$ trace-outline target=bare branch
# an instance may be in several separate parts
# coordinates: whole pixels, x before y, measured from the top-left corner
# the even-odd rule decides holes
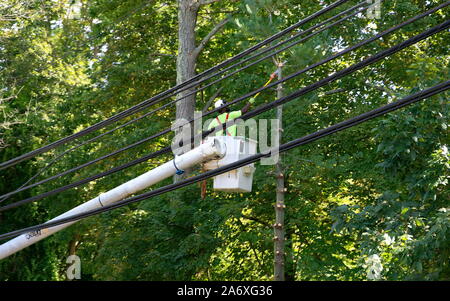
[[[17,96],[15,95],[11,96],[10,96],[6,98],[1,98],[0,100],[0,104],[4,102],[8,101],[15,98]]]
[[[202,111],[202,113],[205,113],[211,104],[213,100],[217,98],[217,97],[223,89],[224,88],[223,86],[219,88],[207,102],[203,108]]]
[[[220,22],[207,34],[196,48],[194,51],[193,56],[194,58],[198,57],[198,56],[204,48],[207,43],[227,24],[230,20],[230,18],[226,18]]]
[[[7,129],[8,129],[13,125],[19,124],[23,124],[25,122],[20,121],[16,121],[10,122],[6,121],[8,122],[3,122],[0,124],[0,128]]]
[[[17,93],[14,94],[8,97],[4,98],[0,98],[0,104],[2,104],[4,102],[17,98],[20,93],[24,87],[25,86],[22,86]]]
[[[204,12],[200,12],[199,15],[206,15],[223,14],[236,14],[238,11],[237,10],[233,11],[229,10],[231,11],[226,10],[224,11],[210,11],[208,10]]]
[[[201,0],[197,3],[200,5],[206,5],[221,1],[222,0]]]
[[[3,138],[0,138],[0,149],[6,148],[6,147],[10,145],[6,143]]]

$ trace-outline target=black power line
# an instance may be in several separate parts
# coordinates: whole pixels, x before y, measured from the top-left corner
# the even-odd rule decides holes
[[[289,42],[294,40],[299,37],[311,32],[313,33],[282,48],[259,59],[222,77],[195,90],[156,109],[130,121],[130,123],[139,120],[152,114],[157,111],[176,103],[188,97],[196,94],[215,84],[255,65],[269,58],[271,58],[275,55],[292,47],[313,37],[318,34],[332,27],[345,21],[369,8],[371,4],[359,10],[356,10],[368,3],[366,0],[346,10],[331,17],[326,20],[311,27],[306,30],[301,31],[287,39],[276,44],[260,52],[226,68],[209,77],[201,80],[202,82],[218,75],[220,75],[234,68],[255,58]],[[346,14],[355,10],[357,11],[333,23],[314,32],[318,28]]]
[[[304,31],[299,32],[292,37],[251,57],[248,58],[223,70],[216,74],[226,71],[232,68],[264,53],[288,42],[304,34],[312,31],[339,17],[355,10],[357,11],[329,25],[324,27],[317,31],[310,34],[299,40],[292,43],[241,68],[211,83],[200,88],[193,92],[142,115],[106,132],[83,142],[63,152],[49,162],[46,166],[41,169],[32,177],[14,191],[8,193],[0,196],[0,203],[3,202],[12,195],[37,186],[98,162],[144,143],[161,136],[170,133],[172,129],[166,129],[156,134],[136,142],[128,146],[73,168],[30,185],[25,186],[66,154],[78,148],[116,131],[153,114],[158,111],[175,103],[233,75],[259,63],[273,56],[313,37],[318,34],[338,24],[343,22],[369,8],[369,5],[360,10],[356,10],[362,6],[368,1],[364,1],[359,4],[352,7]],[[220,108],[204,113],[202,117],[206,116],[215,112],[234,103],[230,102]],[[195,121],[191,120],[186,123]]]
[[[378,108],[339,123],[329,127],[281,145],[279,148],[274,148],[268,151],[254,155],[225,166],[197,175],[174,184],[167,185],[149,192],[145,193],[117,202],[113,204],[64,218],[10,232],[0,235],[0,239],[4,239],[14,237],[18,235],[77,221],[84,218],[95,215],[115,209],[140,201],[175,190],[189,185],[241,167],[255,162],[264,157],[268,157],[273,154],[285,152],[293,148],[308,144],[319,139],[360,124],[425,99],[449,89],[450,87],[450,81],[446,81],[433,87],[409,96],[400,100]]]
[[[449,5],[450,1],[447,2],[407,20],[376,35],[353,46],[347,48],[317,63],[311,65],[265,87],[260,88],[244,95],[234,100],[229,102],[224,106],[204,113],[201,117],[204,117],[216,112],[222,108],[235,104],[265,90],[291,79],[315,68],[374,41],[403,27],[412,23]],[[12,195],[25,190],[42,184],[68,174],[112,156],[171,132],[170,127],[158,133],[136,142],[130,145],[98,158],[48,178],[28,186],[20,188],[16,190],[0,196],[3,200]],[[74,183],[62,187],[52,191],[51,195],[83,184],[140,163],[154,157],[154,153],[128,163],[105,172],[100,173]],[[24,204],[36,200],[43,198],[38,195],[24,200]],[[159,155],[170,152],[170,146],[155,152]],[[185,123],[195,122],[196,118]],[[109,134],[107,132],[101,135]],[[13,208],[18,206],[7,207]],[[3,207],[0,207],[1,212]],[[329,25],[331,27],[334,23]]]
[[[0,170],[13,166],[23,161],[31,158],[55,148],[68,142],[79,138],[124,118],[128,116],[136,113],[161,100],[161,98],[174,93],[178,93],[187,89],[191,88],[190,84],[198,85],[200,82],[194,82],[216,71],[234,62],[281,37],[312,20],[341,5],[350,0],[339,0],[330,5],[283,30],[261,42],[257,44],[213,67],[208,69],[188,80],[156,95],[113,116],[107,119],[97,123],[74,134],[68,136],[37,149],[7,161],[0,164]]]
[[[347,68],[337,72],[328,77],[295,92],[287,96],[259,107],[241,116],[241,119],[248,119],[279,105],[297,98],[321,87],[329,83],[361,69],[399,51],[416,43],[434,34],[447,29],[450,25],[450,20],[442,23],[384,51],[378,53],[366,59]],[[0,207],[0,212],[17,207],[24,204],[41,199],[80,185],[93,180],[113,173],[139,163],[146,161],[146,159],[154,157],[171,151],[171,147],[166,147],[156,152],[123,165],[68,185],[63,186],[51,191],[46,192],[29,198]],[[221,125],[214,129],[202,133],[202,138],[214,132],[222,130]],[[234,124],[234,121],[225,123],[228,127]],[[349,51],[357,46],[356,45],[344,50]],[[410,23],[406,22],[402,22],[403,26]],[[385,31],[390,33],[390,30]],[[368,40],[374,39],[374,37]]]
[[[21,185],[17,190],[22,188],[39,176],[41,174],[66,154],[84,145],[93,141],[93,139],[90,139],[86,141],[73,147],[68,150],[65,151],[58,155],[49,162],[46,166],[41,169],[34,175]],[[149,2],[148,3],[144,3],[138,7],[131,10],[125,15],[116,21],[116,25],[127,19],[140,10],[144,9],[144,8],[153,3]],[[8,196],[3,197],[0,199],[0,203],[4,201],[8,198],[9,198],[9,194]],[[96,137],[94,138],[100,138],[103,134]],[[96,38],[100,37],[100,35],[99,35],[94,38]]]
[[[367,66],[377,62],[389,56],[423,40],[450,27],[450,19],[425,31],[420,34],[413,37],[386,50],[385,50],[347,68],[337,72],[332,75],[304,88],[297,91],[288,96],[282,98],[270,103],[261,106],[241,116],[242,119],[247,119],[255,116],[298,97],[306,94],[342,77],[355,72]]]
[[[312,27],[300,32],[285,40],[280,42],[275,45],[268,48],[261,52],[249,57],[244,60],[226,68],[202,80],[203,81],[219,75],[252,59],[270,51],[299,37],[312,31],[313,33],[280,49],[253,62],[204,86],[202,86],[196,90],[182,97],[172,101],[127,122],[95,137],[89,139],[61,153],[54,158],[17,189],[0,197],[0,203],[5,201],[12,195],[30,188],[35,187],[44,183],[62,176],[88,166],[95,163],[158,137],[172,131],[167,129],[157,134],[141,140],[127,147],[109,154],[66,171],[55,176],[52,176],[36,183],[26,186],[29,183],[68,153],[99,139],[118,130],[152,115],[156,112],[161,110],[203,90],[233,75],[251,67],[281,52],[309,39],[322,32],[345,21],[370,7],[370,4],[360,10],[358,9],[367,4],[366,0]],[[358,10],[357,11],[333,23],[314,32],[314,30],[354,10]],[[169,95],[160,99],[162,100],[171,96]]]

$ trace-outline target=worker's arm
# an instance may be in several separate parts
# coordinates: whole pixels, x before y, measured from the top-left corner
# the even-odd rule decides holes
[[[254,102],[255,100],[254,98],[250,98],[248,103],[241,109],[242,114],[244,114],[248,112],[251,106]]]

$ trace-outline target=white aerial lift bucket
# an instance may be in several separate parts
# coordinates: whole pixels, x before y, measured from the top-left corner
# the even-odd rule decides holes
[[[226,147],[226,154],[222,159],[209,161],[203,165],[204,170],[212,170],[235,162],[250,156],[256,154],[257,141],[239,136],[235,137],[231,136],[216,136],[213,138],[209,138],[205,141],[209,139],[219,139]],[[252,192],[252,187],[253,175],[255,170],[254,163],[242,167],[222,174],[214,177],[213,190],[228,192]]]

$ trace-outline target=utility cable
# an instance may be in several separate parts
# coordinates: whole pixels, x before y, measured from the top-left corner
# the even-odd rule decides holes
[[[186,81],[160,93],[113,116],[86,128],[74,134],[68,136],[27,153],[4,162],[0,164],[0,170],[7,168],[46,152],[68,142],[79,138],[113,123],[135,113],[136,113],[154,104],[163,97],[172,93],[175,92],[179,93],[184,88],[205,76],[218,70],[234,62],[281,37],[301,26],[350,0],[339,0],[315,13],[298,22],[257,44],[228,59],[217,65],[208,69]]]
[[[115,131],[149,116],[160,110],[169,106],[208,87],[250,67],[302,42],[356,15],[369,8],[370,4],[362,9],[355,12],[309,35],[304,38],[294,42],[283,48],[262,58],[211,83],[189,94],[168,103],[145,114],[127,122],[117,127],[81,143],[60,154],[49,162],[46,166],[41,169],[31,178],[14,191],[7,193],[0,197],[0,203],[5,201],[12,195],[55,179],[93,164],[124,151],[171,132],[171,130],[167,129],[155,135],[143,139],[129,146],[113,152],[109,154],[66,171],[38,182],[31,185],[25,186],[66,154]],[[339,17],[363,6],[368,1],[364,1],[312,27],[304,31],[299,32],[292,37],[285,41],[283,41],[261,53],[262,54],[274,48],[286,43],[327,23]],[[219,72],[225,71],[247,61],[247,59],[225,69]],[[250,57],[250,59],[260,55],[259,53],[256,56]],[[256,97],[261,91],[254,96]],[[231,105],[227,104],[224,107]],[[210,114],[210,111],[205,114]],[[264,88],[267,84],[263,86]]]
[[[282,49],[268,55],[261,59],[219,79],[200,88],[182,97],[170,102],[125,123],[115,128],[90,139],[69,149],[60,154],[44,167],[40,170],[31,178],[17,189],[14,193],[20,192],[22,188],[66,154],[78,148],[101,138],[118,130],[152,115],[156,112],[161,110],[192,95],[204,90],[209,87],[225,79],[254,65],[302,42],[352,17],[370,7],[369,5],[363,9],[343,18],[336,22],[315,32],[300,40],[290,44]],[[339,17],[361,7],[369,1],[366,0],[320,23],[306,30],[299,32],[290,38],[275,45],[263,51],[229,67],[203,80],[201,81],[207,80],[223,73],[258,56],[284,44],[306,33],[310,32]],[[0,199],[0,203],[6,200],[9,196]],[[25,188],[26,189],[42,184],[40,181],[39,184]],[[143,143],[149,140],[145,139],[140,141]],[[100,160],[93,160],[92,163],[98,162]],[[169,95],[161,99],[169,98]],[[170,132],[169,130],[164,133]],[[163,134],[156,136],[158,137]]]
[[[359,70],[380,60],[404,49],[450,27],[450,20],[442,23],[388,49],[380,52],[362,61],[335,73],[319,81],[282,98],[261,106],[239,117],[244,120],[248,119],[264,112],[279,105],[283,104],[317,89],[329,83]],[[40,199],[71,188],[75,187],[75,183],[73,183],[48,192],[43,193],[39,195],[1,207],[0,208],[0,212]],[[170,152],[171,147],[169,146],[134,161],[144,162],[144,158],[152,157]],[[103,176],[107,175],[119,170],[129,167],[132,162],[126,164],[102,173]],[[205,137],[211,134],[222,130],[221,126],[202,133],[202,137]],[[233,125],[235,121],[230,121],[226,123],[227,128]],[[85,183],[88,179],[84,179],[76,183],[84,182]],[[89,178],[100,176],[96,175]]]
[[[250,97],[258,94],[265,90],[273,87],[290,79],[313,69],[367,44],[388,34],[414,22],[449,5],[450,1],[447,2],[416,16],[371,38],[361,42],[319,62],[309,66],[304,69],[285,77],[281,80],[256,90],[234,100],[219,108],[203,113],[201,117],[202,118],[211,114],[215,113],[221,109],[232,105],[242,101]],[[16,190],[3,195],[0,197],[4,198],[33,187],[37,186],[88,166],[107,158],[115,155],[131,148],[137,146],[171,132],[170,128],[165,129],[165,130],[136,142],[128,146],[96,159],[48,178],[34,184],[24,187],[22,187]],[[194,122],[197,118],[186,122],[186,124]],[[165,148],[164,153],[168,152],[170,148]],[[84,181],[79,182],[79,185],[86,182]],[[110,132],[106,132],[101,135],[105,135]],[[115,171],[123,170],[119,168]],[[121,126],[127,126],[125,124]],[[95,177],[96,180],[99,177]],[[143,162],[139,160],[138,162]]]
[[[239,118],[245,120],[268,110],[275,106],[274,102],[281,102],[280,104],[310,92],[333,81],[353,72],[407,47],[431,35],[448,27],[449,20],[408,40],[369,58],[357,64],[353,65],[322,80],[297,91],[297,92],[276,101],[260,107],[245,114]],[[155,154],[160,155],[171,151],[171,147],[169,146],[141,158],[99,174],[90,177],[68,185],[63,186],[54,190],[7,205],[0,208],[0,212],[27,203],[34,201],[77,186],[85,183],[90,179],[97,179],[100,177],[105,176],[131,166],[130,164],[137,164],[143,162],[143,158],[153,158]],[[348,52],[366,43],[382,36],[392,31],[393,28],[399,28],[410,23],[411,20],[417,20],[417,16],[409,20],[356,45],[348,48],[342,52]],[[292,78],[292,74],[265,87],[266,89]],[[203,138],[210,134],[221,129],[220,126],[215,129],[201,133]],[[227,124],[228,127],[232,125],[232,121]],[[329,60],[329,57],[323,61]],[[423,14],[418,16],[425,16]],[[336,55],[331,57],[336,57]]]

